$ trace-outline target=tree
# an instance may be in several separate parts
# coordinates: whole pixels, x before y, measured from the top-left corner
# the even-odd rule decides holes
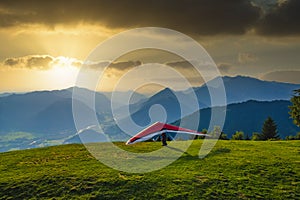
[[[275,139],[279,139],[278,131],[277,130],[277,126],[274,120],[270,117],[268,117],[265,121],[263,125],[261,137],[262,140]]]
[[[194,138],[194,140],[200,139],[204,139],[206,137],[204,136],[195,135]],[[201,133],[206,134],[208,133],[207,129],[202,129]]]
[[[296,90],[294,90],[294,96],[291,98],[292,106],[289,106],[290,111],[289,113],[293,119],[294,124],[297,124],[295,125],[300,126],[300,89]]]
[[[208,132],[208,130],[206,129],[202,129],[202,131],[200,131],[204,134],[207,134]]]
[[[241,131],[235,131],[237,132],[233,134],[232,137],[233,140],[243,140],[244,136],[244,133]]]
[[[228,140],[227,134],[226,134],[223,132],[222,131],[219,139],[222,140]]]
[[[219,139],[219,138],[221,134],[221,130],[220,126],[214,126],[213,130],[208,134],[211,136],[210,139]]]
[[[201,133],[206,134],[208,133],[207,129],[202,129]],[[197,138],[195,136],[195,139],[203,139],[206,137],[204,136],[197,136]]]

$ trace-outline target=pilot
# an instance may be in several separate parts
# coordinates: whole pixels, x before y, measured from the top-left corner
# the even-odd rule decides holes
[[[165,132],[161,134],[162,147],[163,146],[167,146],[167,136]]]

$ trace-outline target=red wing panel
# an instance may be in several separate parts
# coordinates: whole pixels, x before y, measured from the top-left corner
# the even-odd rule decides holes
[[[170,130],[183,131],[195,133],[199,133],[197,131],[184,128],[183,128],[176,126],[168,124],[164,124],[163,128]]]
[[[163,129],[163,128],[165,124],[158,122],[154,123],[154,124],[150,126],[138,133],[127,141],[127,144],[133,143],[136,140],[152,133],[157,132]]]
[[[138,133],[134,136],[128,140],[126,144],[130,144],[135,142],[137,140],[150,134],[160,131],[164,129],[176,131],[180,131],[189,132],[197,134],[197,133],[200,134],[199,132],[192,130],[184,128],[179,127],[177,126],[166,124],[159,122],[157,122],[150,126]]]

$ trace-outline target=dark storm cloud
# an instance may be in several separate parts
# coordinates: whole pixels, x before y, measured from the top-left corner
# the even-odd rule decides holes
[[[109,28],[129,28],[147,26],[159,26],[174,29],[186,33],[198,35],[231,34],[242,34],[250,29],[254,29],[258,34],[267,35],[294,35],[300,33],[300,0],[294,0],[278,1],[278,4],[274,1],[238,0],[223,1],[217,0],[163,0],[159,1],[151,0],[85,0],[65,1],[55,0],[49,1],[27,0],[0,0],[0,28],[13,27],[23,25],[42,24],[52,28],[59,24],[68,25],[72,26],[81,23],[103,25]]]
[[[300,1],[298,0],[288,0],[286,1],[281,2],[283,3],[278,3],[276,7],[264,16],[264,17],[260,22],[257,27],[257,30],[259,34],[270,35],[278,35],[276,36],[285,35],[293,35],[300,34]]]
[[[200,34],[204,35],[217,34],[243,34],[256,23],[260,16],[261,10],[250,2],[250,0],[232,0],[228,1],[212,0],[164,0],[160,1],[150,0],[118,0],[114,1],[108,0],[86,0],[66,1],[54,0],[50,1],[28,0],[0,0],[0,26],[4,27],[15,26],[26,24],[44,24],[51,27],[57,24],[71,24],[84,23],[101,24],[111,28],[125,28],[147,26],[160,26],[177,30],[192,34]]]

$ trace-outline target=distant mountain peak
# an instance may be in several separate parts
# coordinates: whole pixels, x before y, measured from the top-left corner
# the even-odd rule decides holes
[[[264,81],[257,78],[252,77],[248,76],[239,75],[235,76],[224,76],[222,77],[223,81]]]
[[[160,91],[169,92],[174,92],[169,88],[167,87],[162,90]]]
[[[164,95],[164,96],[167,95],[174,95],[174,91],[167,87],[168,88],[165,88],[152,96],[152,97]]]

